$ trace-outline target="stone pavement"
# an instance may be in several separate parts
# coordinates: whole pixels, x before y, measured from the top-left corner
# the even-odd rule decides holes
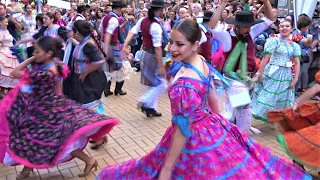
[[[119,118],[121,123],[113,129],[109,136],[109,143],[98,150],[91,150],[89,143],[85,151],[88,154],[98,160],[99,166],[98,171],[92,172],[85,178],[79,178],[77,175],[83,170],[85,165],[82,161],[75,159],[71,161],[50,169],[35,170],[27,179],[34,180],[43,180],[47,179],[58,180],[64,179],[77,180],[79,179],[84,180],[94,180],[100,169],[106,167],[106,166],[124,162],[133,158],[137,158],[142,156],[155,147],[155,146],[160,140],[165,130],[171,123],[170,109],[167,94],[163,95],[159,101],[159,111],[162,112],[163,116],[159,118],[148,118],[138,110],[136,107],[139,96],[144,93],[146,88],[140,84],[140,74],[136,73],[132,79],[125,82],[124,90],[128,91],[128,95],[124,96],[110,96],[106,99],[105,96],[102,100],[105,105],[105,114]],[[254,121],[254,126],[258,128],[262,131],[262,135],[252,135],[257,141],[267,146],[280,155],[287,157],[275,139],[276,131],[258,121]],[[12,167],[5,167],[0,164],[0,180],[12,180],[16,179],[17,174],[22,170],[22,166]],[[315,177],[317,172],[310,171]]]

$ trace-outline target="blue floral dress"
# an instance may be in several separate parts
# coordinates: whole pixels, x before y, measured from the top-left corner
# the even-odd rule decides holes
[[[254,93],[251,105],[252,105],[252,113],[254,118],[267,122],[267,112],[271,110],[281,110],[292,106],[295,98],[294,89],[288,89],[293,80],[293,74],[291,66],[291,58],[296,57],[301,57],[301,52],[300,47],[297,43],[291,42],[290,44],[286,44],[285,41],[277,37],[268,38],[264,50],[266,54],[273,55],[266,66],[263,75],[263,80],[260,84],[258,81],[255,85]]]

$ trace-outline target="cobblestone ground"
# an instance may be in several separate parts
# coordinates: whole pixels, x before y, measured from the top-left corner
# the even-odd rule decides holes
[[[124,88],[129,94],[125,96],[111,96],[101,99],[105,105],[105,114],[120,118],[121,122],[109,135],[109,143],[104,145],[103,147],[96,151],[90,149],[90,145],[88,145],[85,151],[88,154],[98,160],[99,166],[98,171],[92,172],[85,178],[79,178],[78,175],[84,168],[85,164],[81,161],[77,159],[71,161],[60,165],[54,168],[48,169],[35,170],[28,179],[32,180],[45,179],[59,180],[64,179],[76,180],[81,179],[94,180],[100,169],[106,166],[124,162],[133,158],[137,158],[144,155],[153,148],[160,140],[165,130],[170,124],[170,114],[169,101],[167,95],[163,95],[159,101],[159,111],[162,112],[163,116],[159,118],[154,118],[150,119],[136,109],[137,100],[141,94],[145,93],[145,87],[139,83],[140,75],[138,73],[130,80],[125,82]],[[252,135],[257,141],[267,146],[280,155],[287,157],[277,142],[275,136],[277,132],[268,126],[258,121],[254,121],[254,126],[258,128],[263,132],[259,135]],[[22,166],[12,167],[6,167],[0,164],[0,180],[12,180],[16,179],[17,174],[22,170]],[[315,171],[309,171],[314,175],[315,179],[318,179]]]

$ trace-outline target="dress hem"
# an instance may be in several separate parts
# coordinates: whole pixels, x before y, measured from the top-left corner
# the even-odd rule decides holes
[[[292,154],[287,145],[286,140],[285,140],[283,135],[278,135],[277,138],[278,141],[281,146],[288,156],[292,159],[303,165],[307,166],[309,168],[316,169],[320,170],[320,168],[315,166],[310,165],[306,163],[302,160],[298,158],[294,155]]]

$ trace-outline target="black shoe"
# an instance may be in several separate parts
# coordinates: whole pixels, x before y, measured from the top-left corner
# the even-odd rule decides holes
[[[155,110],[156,109],[151,108],[146,108],[145,110],[147,117],[160,117],[163,115]]]
[[[137,105],[137,109],[144,113],[145,115],[146,113],[146,109],[147,109],[144,104],[145,103],[139,102]]]
[[[119,95],[126,95],[128,93],[126,92],[121,90],[119,91],[114,91],[114,93],[116,96]]]
[[[116,84],[114,94],[117,95],[125,95],[128,94],[124,91],[122,89],[124,82],[124,81],[120,82],[116,82]]]
[[[113,95],[113,92],[110,91],[111,83],[111,81],[108,81],[106,86],[106,90],[105,88],[104,93],[105,97],[110,96],[108,95]]]
[[[113,91],[112,93],[109,89],[109,91],[104,91],[105,98],[106,97],[110,95],[113,95]]]

